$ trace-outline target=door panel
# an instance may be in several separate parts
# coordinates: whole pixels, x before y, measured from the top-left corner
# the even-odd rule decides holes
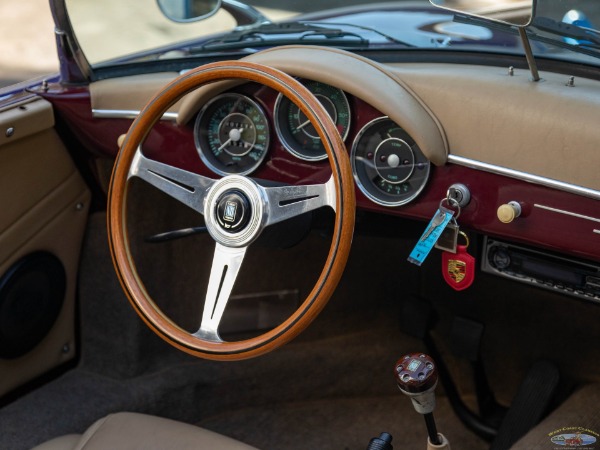
[[[75,302],[78,261],[91,195],[54,128],[52,105],[45,100],[33,98],[22,104],[0,112],[0,211],[0,395],[75,357]],[[49,267],[48,260],[52,260],[64,269],[64,274]],[[57,278],[64,278],[64,290],[53,289]],[[22,343],[37,335],[32,344],[23,349]],[[47,305],[55,305],[54,310]]]

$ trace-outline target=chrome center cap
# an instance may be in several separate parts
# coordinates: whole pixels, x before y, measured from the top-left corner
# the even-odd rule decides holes
[[[227,247],[244,247],[256,239],[264,227],[266,216],[266,196],[263,189],[252,180],[238,175],[231,175],[223,178],[215,183],[206,196],[204,206],[204,214],[207,230],[214,240]]]

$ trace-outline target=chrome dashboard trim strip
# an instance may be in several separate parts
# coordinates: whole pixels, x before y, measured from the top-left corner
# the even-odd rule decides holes
[[[534,204],[533,206],[537,208],[542,209],[553,212],[562,214],[567,215],[578,218],[583,219],[600,223],[600,219],[568,211],[547,206],[538,204]]]
[[[141,111],[137,110],[120,110],[98,109],[92,109],[92,116],[95,118],[102,118],[125,119],[135,119],[139,115]],[[165,112],[161,118],[161,120],[176,121],[179,113],[169,112]]]
[[[595,190],[536,175],[507,168],[455,155],[448,155],[448,162],[459,165],[513,178],[527,182],[544,186],[575,194],[584,196],[598,200],[600,200],[600,191]]]

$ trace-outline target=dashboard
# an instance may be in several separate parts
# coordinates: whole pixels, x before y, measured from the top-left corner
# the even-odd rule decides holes
[[[462,230],[592,262],[600,261],[600,181],[596,168],[600,166],[600,129],[594,122],[600,111],[599,82],[578,78],[575,88],[567,87],[562,74],[543,72],[544,83],[531,84],[525,71],[515,70],[513,76],[501,67],[427,63],[381,64],[339,50],[303,47],[274,49],[253,55],[247,59],[273,66],[303,81],[317,96],[336,122],[352,160],[358,209],[423,221],[429,221],[452,184],[460,183],[468,188],[472,199],[461,211],[459,223]],[[274,183],[311,184],[327,182],[331,172],[318,141],[295,106],[281,99],[276,91],[250,82],[226,81],[199,88],[182,99],[156,125],[143,147],[147,157],[214,178],[230,173],[244,173],[256,179]],[[164,73],[98,81],[87,88],[51,86],[43,95],[53,102],[58,115],[64,115],[78,139],[98,156],[98,160],[113,159],[118,150],[116,142],[148,99],[178,74]],[[499,220],[497,209],[516,203],[520,206],[520,215],[507,223]]]

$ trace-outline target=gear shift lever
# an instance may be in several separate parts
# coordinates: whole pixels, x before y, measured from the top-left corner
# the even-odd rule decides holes
[[[408,396],[411,400],[416,411],[424,416],[430,444],[427,448],[444,449],[450,449],[448,442],[444,436],[438,433],[433,416],[433,411],[436,405],[435,396],[435,387],[437,386],[438,376],[436,365],[432,358],[427,355],[420,353],[413,353],[401,357],[397,362],[395,368],[395,375],[398,386],[402,393]]]

